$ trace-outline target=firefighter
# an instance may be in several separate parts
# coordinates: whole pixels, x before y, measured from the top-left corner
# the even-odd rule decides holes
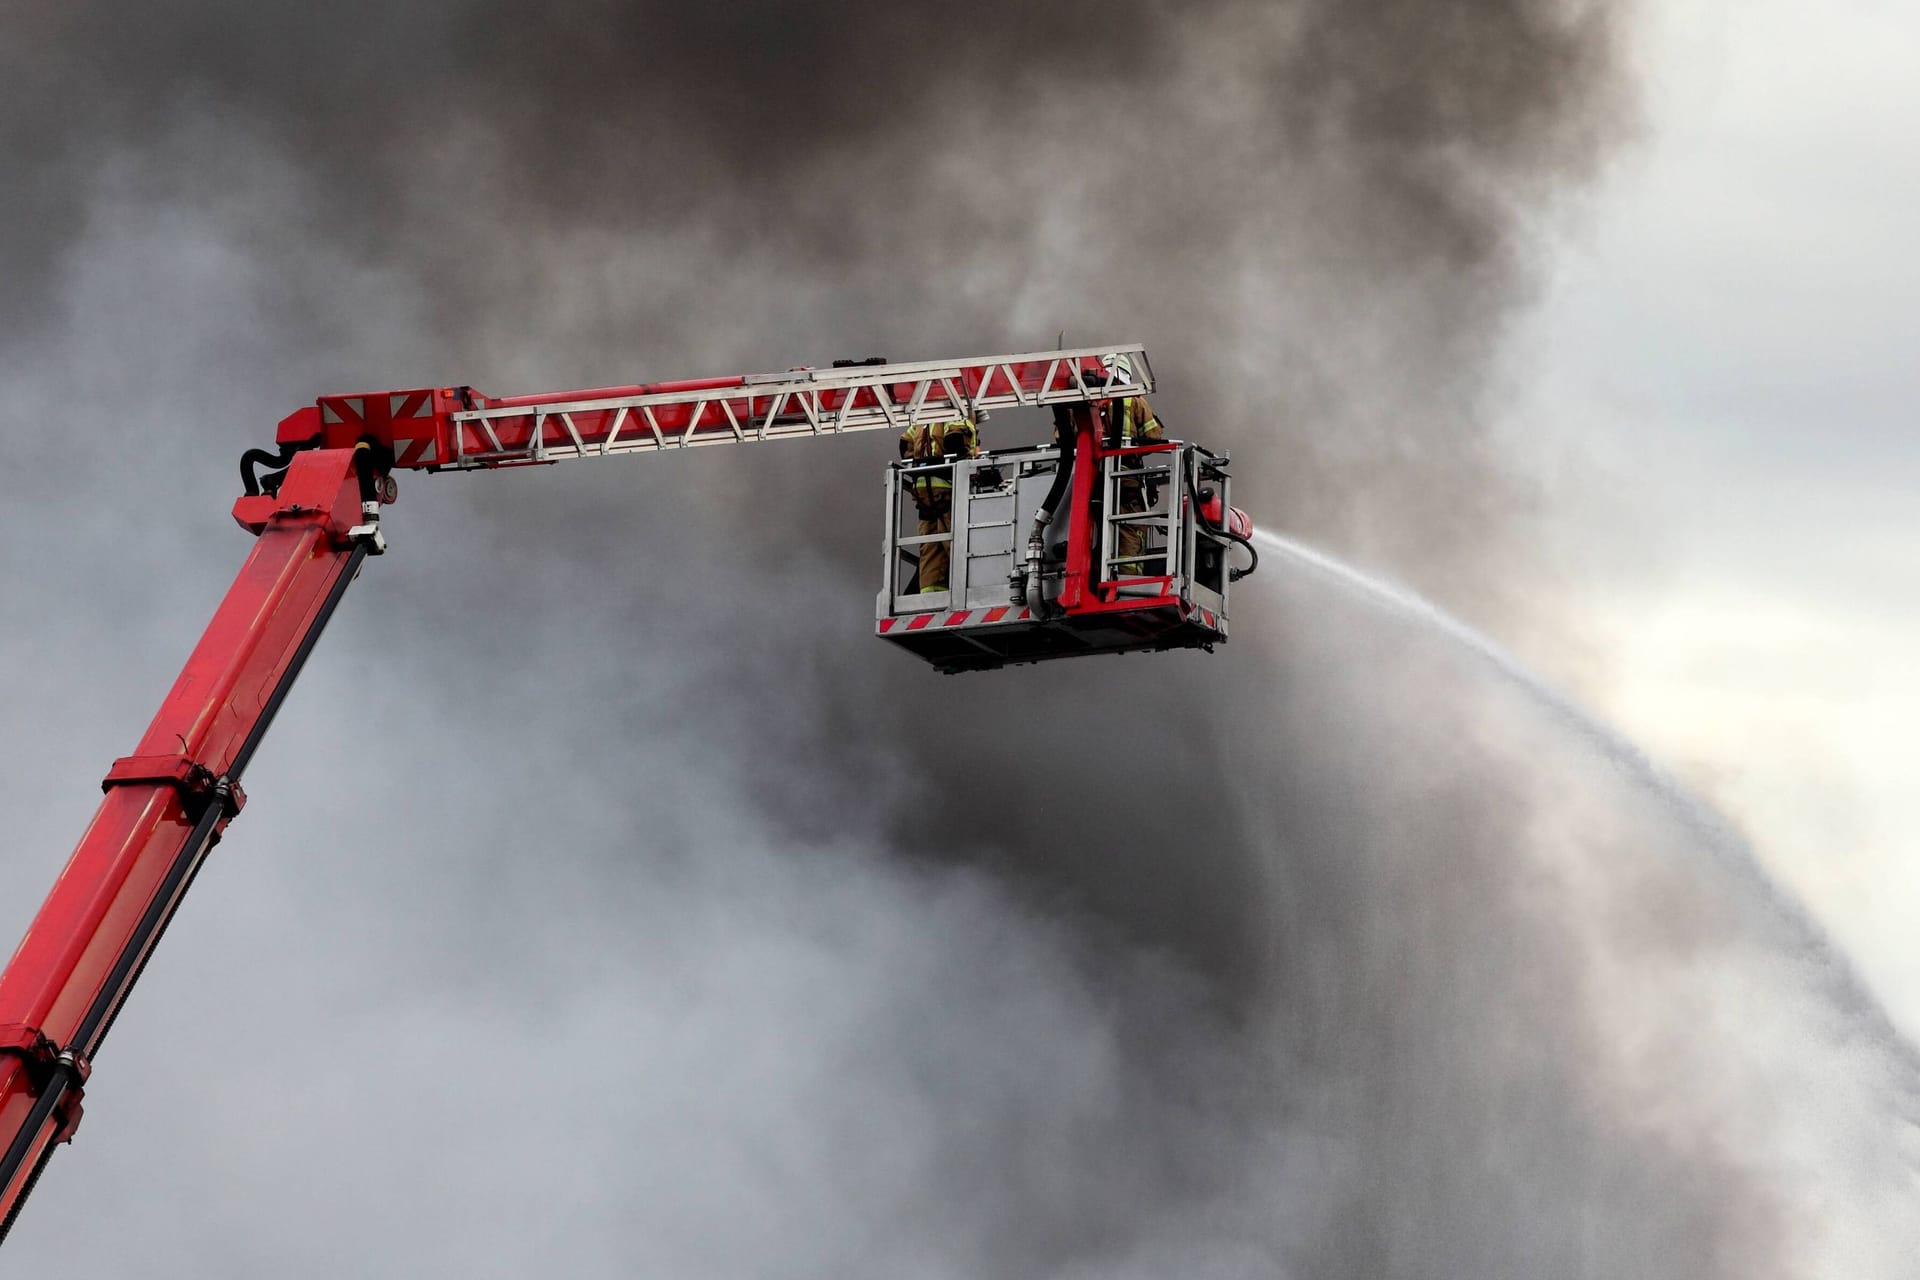
[[[915,424],[901,434],[899,445],[902,458],[922,465],[944,459],[969,459],[979,456],[977,424],[971,419],[962,419],[938,424]],[[951,466],[911,472],[908,487],[917,511],[919,535],[952,534],[952,470]],[[951,542],[919,543],[919,568],[916,591],[924,593],[947,591]]]
[[[1163,442],[1163,428],[1143,395],[1112,399],[1105,416],[1106,441],[1108,448]],[[1115,576],[1144,576],[1151,557],[1147,557],[1148,526],[1121,522],[1116,527]],[[1158,482],[1135,479],[1122,479],[1119,486],[1119,514],[1144,512],[1158,500]],[[1109,382],[1133,380],[1131,366],[1124,354],[1101,359]],[[1144,464],[1140,454],[1122,459],[1121,470],[1140,470]]]

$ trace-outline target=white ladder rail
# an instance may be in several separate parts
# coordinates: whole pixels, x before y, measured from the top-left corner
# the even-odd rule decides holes
[[[492,467],[803,436],[822,436],[935,423],[986,413],[1151,393],[1155,385],[1143,346],[1137,344],[1114,345],[955,360],[792,370],[782,374],[749,375],[730,385],[696,387],[478,407],[452,413],[453,445],[446,465],[458,468]],[[1128,376],[1103,383],[1100,365],[1116,362],[1132,369]],[[632,431],[636,418],[647,430]]]

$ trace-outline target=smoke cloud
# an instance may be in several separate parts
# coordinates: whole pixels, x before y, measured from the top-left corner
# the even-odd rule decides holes
[[[1892,1275],[1909,1252],[1883,1196],[1910,1183],[1913,1068],[1839,961],[1758,882],[1738,845],[1422,633],[1324,587],[1278,575],[1250,582],[1230,650],[939,679],[869,640],[882,439],[482,477],[403,478],[389,558],[370,567],[248,783],[253,799],[103,1054],[80,1143],[58,1160],[8,1249],[49,1260],[112,1205],[118,1273],[578,1274],[1327,1277]],[[1476,618],[1533,624],[1530,496],[1498,450],[1501,339],[1529,295],[1542,220],[1595,173],[1632,120],[1616,7],[1551,0],[1254,4],[524,4],[68,6],[16,17],[0,60],[4,386],[16,430],[74,423],[59,473],[7,471],[0,572],[35,604],[0,631],[13,668],[46,676],[9,694],[17,723],[73,726],[0,788],[26,820],[0,923],[18,929],[84,817],[86,772],[124,750],[240,551],[223,520],[234,455],[319,391],[461,381],[498,393],[815,362],[1045,347],[1056,336],[1145,340],[1174,432],[1230,447],[1256,514],[1394,568]],[[989,444],[1038,436],[1042,423],[989,423]]]

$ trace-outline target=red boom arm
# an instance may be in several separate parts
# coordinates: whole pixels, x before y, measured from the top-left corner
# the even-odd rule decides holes
[[[318,635],[374,542],[374,532],[362,522],[364,489],[376,478],[365,448],[308,451],[295,458],[276,494],[241,498],[234,514],[261,536],[133,755],[117,760],[102,783],[107,795],[0,980],[0,1240],[4,1237],[56,1145],[70,1137],[81,1116],[81,1094],[92,1058],[209,849],[244,801],[238,780]]]

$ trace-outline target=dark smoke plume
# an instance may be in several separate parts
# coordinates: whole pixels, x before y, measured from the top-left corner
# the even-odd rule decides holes
[[[1832,1215],[1847,1254],[1817,1253],[1805,1215],[1828,1174],[1855,1191],[1891,1176],[1877,1136],[1904,1078],[1854,994],[1798,926],[1713,868],[1644,792],[1587,777],[1598,766],[1366,611],[1292,591],[1250,601],[1232,651],[937,680],[864,635],[877,561],[876,440],[403,484],[391,557],[368,572],[249,811],[194,901],[95,1078],[130,1100],[56,1167],[13,1247],[54,1253],[91,1189],[136,1204],[139,1175],[106,1163],[116,1136],[196,1175],[230,1217],[163,1212],[123,1225],[129,1253],[183,1274],[297,1274],[286,1233],[353,1223],[309,1265],[512,1274],[559,1263],[580,1274],[1791,1277],[1834,1255],[1881,1275],[1862,1215]],[[1259,514],[1389,565],[1479,618],[1529,623],[1528,492],[1498,456],[1494,394],[1505,327],[1528,299],[1541,220],[1597,170],[1631,114],[1614,7],[1557,0],[1223,3],[523,4],[66,6],[13,15],[0,60],[5,376],[17,424],[91,420],[83,468],[5,476],[7,577],[66,602],[83,579],[108,603],[41,622],[29,656],[48,672],[85,672],[130,735],[171,654],[126,656],[125,619],[187,637],[236,546],[214,520],[174,532],[104,494],[164,492],[221,511],[233,455],[318,391],[464,380],[498,393],[821,361],[1045,347],[1055,336],[1145,340],[1176,432],[1231,447]],[[255,1028],[259,1070],[220,1092],[164,1050],[184,1023]],[[399,1105],[316,1068],[346,1040],[425,1090]],[[122,749],[102,730],[20,782],[19,808]],[[1799,1129],[1778,1120],[1780,1098],[1825,1086],[1846,1113]],[[1730,1011],[1813,1047],[1776,1065],[1769,1035],[1695,1029]],[[239,953],[273,981],[220,986]],[[56,556],[31,537],[75,510]],[[69,714],[29,688],[22,717]],[[1044,427],[989,423],[991,444]]]
[[[1525,542],[1505,536],[1528,498],[1495,457],[1485,396],[1504,322],[1529,289],[1530,221],[1546,201],[1594,171],[1624,109],[1614,8],[1556,0],[1381,0],[1359,4],[1119,4],[856,4],[349,4],[291,16],[246,3],[159,9],[82,3],[28,19],[10,54],[16,216],[5,239],[15,326],[41,313],[87,202],[180,209],[261,264],[262,306],[314,353],[302,363],[328,386],[463,380],[500,390],[821,359],[824,355],[1043,346],[1059,331],[1146,339],[1168,376],[1159,407],[1179,431],[1241,448],[1244,487],[1288,525],[1401,567],[1479,617],[1510,616]],[[845,482],[846,459],[790,456],[733,462],[720,499],[768,530],[769,558],[811,546],[866,574],[870,531],[827,494]],[[371,343],[383,359],[331,355],[373,324],[399,324],[405,339]],[[839,678],[869,683],[865,662]]]
[[[1499,614],[1517,551],[1503,536],[1525,499],[1494,458],[1482,396],[1505,317],[1526,292],[1530,212],[1594,168],[1621,112],[1612,9],[1537,0],[1437,4],[1390,0],[1366,4],[999,4],[737,5],[355,5],[290,16],[242,3],[173,10],[82,4],[31,19],[12,52],[20,205],[38,213],[8,228],[17,323],[37,313],[87,198],[155,203],[207,219],[263,267],[264,303],[282,325],[306,330],[326,386],[453,379],[503,389],[821,358],[827,354],[1045,345],[1059,328],[1144,338],[1169,374],[1161,407],[1178,429],[1242,448],[1246,487],[1288,523],[1401,565],[1485,614]],[[806,545],[867,559],[867,521],[814,496],[844,483],[846,460],[787,455],[732,464],[745,476],[722,499],[767,528],[773,550]],[[407,337],[379,361],[327,359],[340,334],[393,314],[380,292],[408,294]]]

